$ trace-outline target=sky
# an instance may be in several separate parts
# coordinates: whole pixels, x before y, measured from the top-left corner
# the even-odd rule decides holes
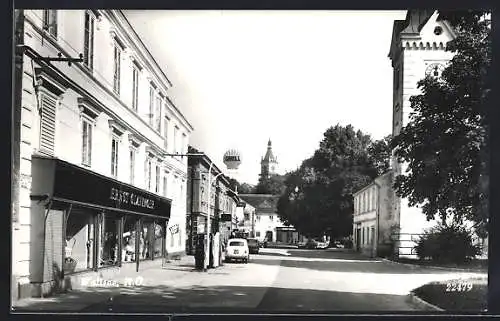
[[[351,124],[377,140],[391,133],[392,113],[392,66],[388,57],[394,20],[405,19],[406,11],[193,11],[123,11],[129,21],[173,84],[168,94],[195,129],[189,140],[190,145],[205,152],[223,170],[223,153],[230,148],[238,149],[243,160],[237,172],[228,173],[243,183],[257,184],[261,158],[266,153],[267,141],[271,138],[274,154],[278,157],[280,173],[295,169],[318,148],[324,133],[330,126]]]

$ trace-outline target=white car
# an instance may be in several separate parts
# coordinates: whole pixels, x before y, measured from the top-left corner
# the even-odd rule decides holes
[[[226,261],[239,260],[244,261],[242,262],[248,263],[248,262],[250,258],[249,252],[248,243],[246,239],[236,238],[228,240],[228,245],[226,249],[225,257]]]

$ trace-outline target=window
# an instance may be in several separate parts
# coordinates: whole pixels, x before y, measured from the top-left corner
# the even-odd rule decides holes
[[[132,107],[134,111],[138,111],[138,102],[139,82],[139,68],[134,61],[134,65],[132,69]]]
[[[270,215],[269,218],[271,221],[274,219],[273,215]]]
[[[257,231],[256,233],[256,237],[260,237],[260,231]]]
[[[130,162],[130,184],[134,184],[135,178],[135,165],[136,155],[136,151],[134,148],[130,148],[129,152]]]
[[[161,112],[162,100],[160,96],[157,96],[156,98],[155,113],[154,117],[155,125],[155,129],[157,132],[161,132]]]
[[[165,222],[163,221],[155,221],[154,226],[154,231],[155,229],[154,236],[153,252],[155,258],[163,256],[163,247],[165,235]]]
[[[156,177],[155,182],[155,192],[158,193],[160,192],[160,167],[158,164],[156,167],[156,171],[155,173]]]
[[[47,31],[48,33],[54,37],[57,37],[57,10],[43,10],[43,29]]]
[[[95,17],[90,11],[86,11],[85,16],[84,39],[84,54],[83,52],[84,57],[83,59],[84,65],[88,67],[89,69],[93,69],[94,43],[95,18]]]
[[[84,117],[82,117],[82,164],[86,166],[91,166],[92,150],[92,136],[93,122]]]
[[[168,172],[165,172],[163,179],[163,195],[166,197],[168,197],[167,193],[168,191]]]
[[[117,177],[118,165],[118,155],[119,143],[119,139],[116,137],[112,137],[111,156],[111,176],[116,178]]]
[[[259,221],[260,223],[261,218],[262,217],[258,216],[256,217],[257,221]]]
[[[55,144],[56,112],[57,99],[54,97],[45,93],[41,93],[40,98],[41,105],[40,128],[40,151],[45,154],[52,155],[54,154]]]
[[[366,193],[367,193],[367,210],[370,211],[371,209],[371,191],[369,188]]]
[[[114,48],[114,60],[113,71],[114,69],[113,78],[113,90],[118,96],[120,93],[120,78],[121,58],[121,53],[122,49],[119,44],[115,43]]]
[[[178,132],[179,128],[180,127],[176,126],[174,128],[174,153],[178,153],[179,149],[178,151]]]
[[[151,82],[150,87],[150,91],[149,100],[150,98],[149,107],[149,125],[152,126],[154,125],[154,106],[155,92],[155,88],[153,84]]]
[[[164,119],[164,149],[167,150],[168,144],[168,132],[169,122],[169,118],[165,116]]]
[[[79,208],[75,206],[72,208],[71,212],[67,218],[65,236],[66,234],[65,255],[65,262],[74,262],[74,267],[70,268],[66,266],[64,272],[67,274],[74,272],[78,272],[93,269],[95,266],[95,254],[96,248],[95,235],[95,225],[97,214],[94,210]]]
[[[149,191],[151,190],[151,180],[152,172],[151,174],[152,168],[152,162],[151,158],[147,157],[145,164],[145,173],[144,178],[145,176],[145,189]]]
[[[105,213],[100,215],[100,219],[101,223],[99,227],[100,234],[99,239],[100,239],[99,256],[99,266],[108,266],[117,265],[119,261],[118,249],[119,247],[118,243],[119,241],[118,234],[119,236],[119,231],[120,219],[115,216]]]
[[[182,142],[181,151],[182,153],[186,153],[187,152],[186,149],[187,146],[186,141],[187,137],[185,133],[183,133],[182,136],[182,140],[181,144]]]

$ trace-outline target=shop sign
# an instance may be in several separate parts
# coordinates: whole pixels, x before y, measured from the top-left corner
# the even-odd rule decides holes
[[[226,222],[230,221],[229,222],[232,220],[232,215],[230,214],[221,214],[220,221]]]
[[[177,234],[179,231],[179,225],[177,224],[174,225],[169,228],[171,234]]]
[[[58,198],[119,209],[146,214],[161,216],[166,218],[170,217],[171,204],[170,200],[152,193],[118,181],[72,164],[60,160],[54,159],[55,165],[53,196]],[[39,182],[40,186],[43,186],[43,183]],[[51,190],[46,192],[50,194]]]

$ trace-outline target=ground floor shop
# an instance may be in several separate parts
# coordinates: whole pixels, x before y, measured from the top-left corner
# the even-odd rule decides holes
[[[57,159],[37,156],[33,156],[32,167],[31,220],[32,224],[30,236],[30,283],[24,287],[25,296],[44,296],[52,292],[80,286],[82,278],[105,274],[111,277],[118,274],[121,268],[138,271],[145,262],[154,262],[161,265],[165,254],[167,226],[170,216],[171,201],[170,200]]]

